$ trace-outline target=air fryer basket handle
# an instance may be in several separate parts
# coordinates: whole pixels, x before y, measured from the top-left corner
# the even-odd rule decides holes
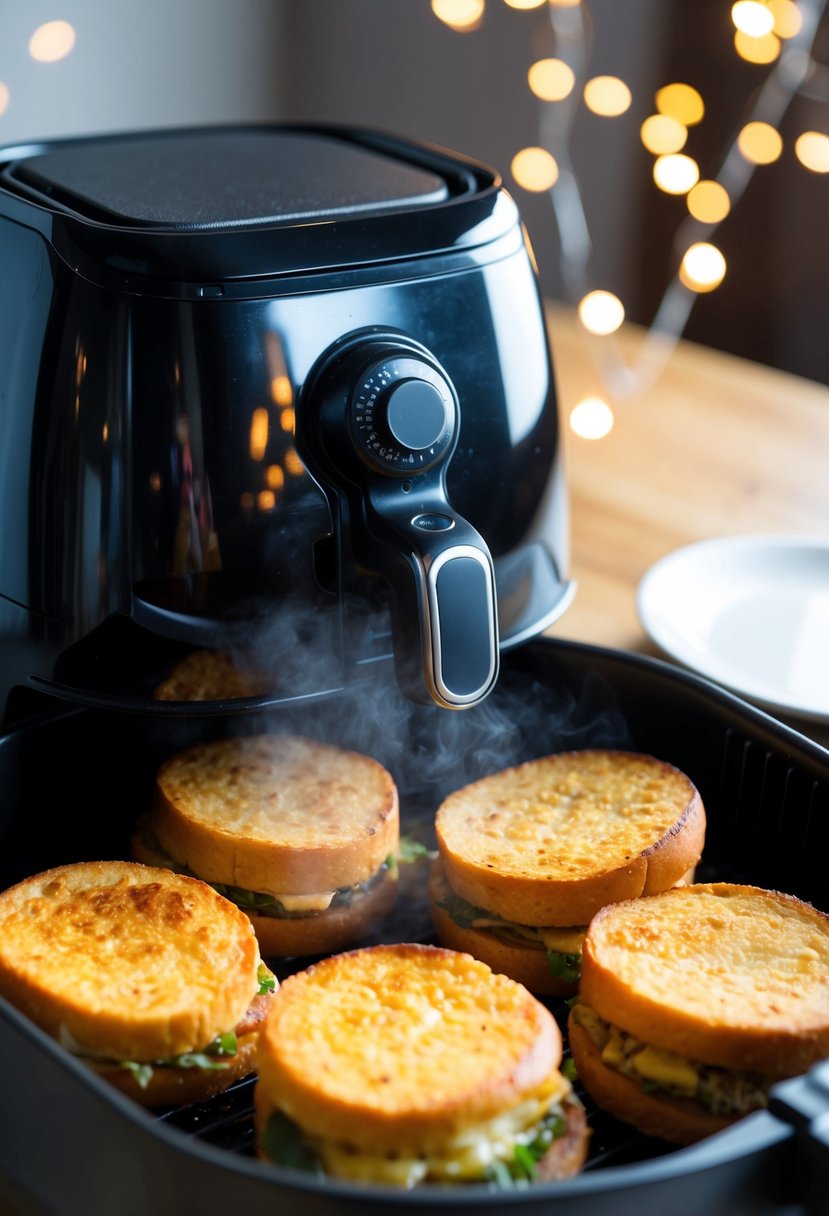
[[[457,710],[476,704],[489,693],[498,676],[499,656],[497,601],[493,563],[487,544],[468,522],[455,513],[437,485],[415,502],[402,498],[393,483],[378,481],[366,489],[359,537],[353,536],[355,552],[364,551],[365,560],[387,579],[392,593],[392,625],[396,674],[403,691],[412,699]]]
[[[795,1190],[794,1201],[803,1204],[804,1216],[825,1216],[829,1194],[829,1059],[814,1066],[807,1074],[778,1083],[771,1091],[769,1106],[772,1113],[780,1119],[794,1126],[797,1133],[799,1159],[790,1177]]]

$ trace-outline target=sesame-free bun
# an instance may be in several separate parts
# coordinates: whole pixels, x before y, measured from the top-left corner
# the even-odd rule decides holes
[[[591,922],[583,945],[580,998],[603,1019],[646,1043],[707,1064],[780,1077],[798,1074],[829,1054],[829,917],[790,895],[748,886],[721,883],[692,885],[604,908]]]
[[[216,1036],[238,1026],[256,993],[260,953],[250,922],[242,912],[201,881],[133,862],[105,861],[62,866],[27,879],[0,894],[0,993],[41,1027],[79,1054],[106,1060],[152,1061],[204,1049]]]
[[[546,950],[542,947],[511,940],[507,941],[491,932],[459,925],[440,904],[448,889],[444,878],[442,860],[438,857],[431,865],[428,881],[428,893],[431,916],[439,938],[443,945],[452,949],[467,952],[488,965],[493,971],[507,975],[536,994],[546,996],[569,997],[577,991],[578,985],[553,976],[548,967]]]
[[[465,1129],[478,1127],[535,1092],[558,1067],[563,1046],[553,1015],[524,988],[466,954],[417,943],[373,947],[333,956],[283,981],[258,1042],[258,1110],[280,1109],[312,1136],[348,1143],[363,1151],[425,1154],[439,1151]]]
[[[204,880],[268,894],[298,896],[335,890],[369,880],[399,844],[398,794],[388,770],[367,756],[304,737],[264,734],[197,745],[168,759],[159,770],[150,821],[158,840],[171,857]]]
[[[603,905],[664,890],[680,880],[701,856],[705,832],[705,813],[699,793],[689,778],[673,766],[647,755],[607,750],[583,750],[543,757],[483,778],[447,796],[435,816],[438,845],[450,886],[462,899],[511,921],[530,926],[584,926]]]
[[[223,651],[198,650],[192,652],[179,661],[153,691],[153,699],[161,701],[176,701],[191,702],[264,696],[274,688],[275,681],[274,677],[251,666],[245,666]]]

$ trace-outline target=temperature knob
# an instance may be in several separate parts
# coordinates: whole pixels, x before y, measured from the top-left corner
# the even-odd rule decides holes
[[[349,403],[349,430],[356,449],[369,466],[380,472],[408,477],[427,470],[445,456],[455,437],[457,411],[455,395],[448,381],[431,365],[417,358],[401,356],[381,360],[369,367],[353,391]]]

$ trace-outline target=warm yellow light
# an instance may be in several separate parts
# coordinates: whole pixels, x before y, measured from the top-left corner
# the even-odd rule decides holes
[[[778,57],[780,50],[780,39],[772,32],[760,38],[753,38],[737,30],[734,37],[735,48],[740,57],[749,62],[762,65],[772,63]]]
[[[702,97],[696,89],[686,83],[674,82],[658,90],[655,96],[655,102],[658,112],[673,118],[687,127],[699,123],[703,118],[705,109]]]
[[[279,465],[269,465],[265,472],[265,478],[267,486],[271,489],[274,490],[284,487],[285,481],[285,474],[283,468]]]
[[[609,433],[614,423],[613,413],[609,405],[602,398],[591,396],[580,401],[571,412],[569,420],[571,429],[582,438],[593,440],[601,439]]]
[[[740,130],[737,141],[739,149],[745,159],[755,164],[769,164],[778,159],[782,151],[783,143],[782,139],[776,128],[765,122],[755,121],[747,124]]]
[[[304,466],[298,454],[293,448],[289,448],[284,455],[284,464],[288,473],[294,476],[301,476],[304,472]]]
[[[554,157],[542,147],[527,147],[517,153],[511,163],[512,175],[518,185],[529,191],[538,192],[550,189],[558,179],[559,169]]]
[[[612,76],[597,76],[586,82],[584,89],[584,100],[587,108],[597,115],[608,117],[619,116],[630,107],[632,99],[630,89],[620,78]]]
[[[699,181],[699,170],[696,160],[684,154],[671,154],[658,157],[654,164],[653,175],[656,185],[664,192],[677,195],[687,193]]]
[[[808,131],[801,134],[795,142],[795,152],[797,157],[804,166],[814,172],[819,173],[829,172],[829,135],[813,131]]]
[[[69,23],[63,20],[54,20],[39,26],[32,35],[29,42],[29,52],[32,58],[41,62],[53,62],[64,58],[72,49],[76,40],[75,30]]]
[[[107,443],[109,439],[109,426],[107,422],[104,422],[102,428],[102,442]]]
[[[472,30],[478,27],[483,19],[485,7],[485,0],[431,0],[431,8],[436,17],[450,27],[460,32]]]
[[[595,290],[583,297],[578,306],[579,316],[583,325],[589,332],[600,335],[607,335],[616,331],[623,322],[625,313],[623,304],[617,296],[610,292],[602,290]]]
[[[151,492],[156,493],[160,492],[162,483],[161,473],[157,472],[150,473],[149,483]]]
[[[256,497],[257,508],[262,512],[268,512],[274,509],[276,502],[275,494],[269,490],[263,490]]]
[[[679,276],[685,286],[696,292],[709,292],[719,286],[725,276],[726,268],[725,258],[718,248],[708,242],[699,242],[689,247],[684,256],[680,265]]]
[[[529,86],[534,95],[545,101],[558,101],[568,96],[573,89],[575,78],[573,71],[564,61],[554,58],[547,58],[534,63],[528,70],[528,80]]]
[[[788,39],[797,35],[802,27],[802,15],[798,6],[793,0],[769,0],[769,6],[774,18],[773,32],[782,39]]]
[[[548,0],[551,7],[571,8],[576,7],[581,3],[581,0]]]
[[[260,461],[264,458],[268,442],[269,426],[269,417],[267,409],[259,408],[252,412],[249,445],[250,455],[253,460]]]
[[[284,373],[274,377],[271,383],[271,395],[274,402],[279,406],[290,406],[293,400],[293,396],[291,383],[288,377]]]
[[[758,38],[770,33],[774,26],[774,16],[770,8],[759,0],[738,0],[732,7],[731,14],[733,23],[736,28],[751,37]]]
[[[696,219],[705,223],[718,223],[729,214],[731,203],[727,190],[717,182],[710,180],[702,180],[695,185],[689,193],[686,200],[689,212]]]
[[[504,0],[508,7],[521,10],[528,10],[540,7],[547,2],[545,0]]]
[[[4,113],[8,106],[10,98],[10,92],[8,87],[4,82],[0,81],[0,115]]]
[[[295,430],[295,412],[293,408],[284,408],[280,415],[280,425],[283,431],[293,434]]]
[[[688,131],[684,124],[669,115],[658,114],[649,116],[640,126],[640,139],[647,150],[654,154],[666,154],[678,152],[684,145],[687,139]]]

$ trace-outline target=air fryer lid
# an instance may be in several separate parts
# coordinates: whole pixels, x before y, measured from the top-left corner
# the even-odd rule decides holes
[[[58,148],[16,163],[8,175],[12,180],[89,219],[118,225],[175,228],[191,231],[304,222],[433,205],[449,198],[451,185],[439,173],[369,147],[305,128],[251,130],[212,129],[94,140]]]

